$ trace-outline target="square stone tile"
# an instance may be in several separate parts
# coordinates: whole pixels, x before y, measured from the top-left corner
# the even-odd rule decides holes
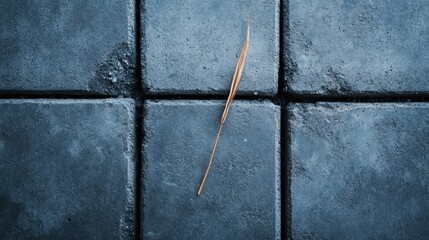
[[[288,4],[287,14],[285,20],[289,28],[285,36],[285,55],[290,57],[287,61],[287,69],[286,81],[290,91],[299,94],[324,95],[365,95],[427,93],[429,89],[429,55],[427,50],[429,46],[429,2],[425,0],[399,1],[379,0],[381,1],[364,0],[360,1],[322,0],[309,1],[291,0]]]
[[[2,239],[133,239],[134,223],[135,182],[134,165],[135,160],[134,145],[134,104],[131,100],[19,100],[0,100],[0,230]]]
[[[70,1],[60,0],[56,1],[46,0],[38,1],[1,1],[0,9],[0,91],[17,92],[46,92],[89,93],[115,95],[124,94],[134,86],[135,45],[134,37],[134,0],[90,1],[82,0]]]
[[[317,104],[293,104],[289,106],[290,126],[291,135],[290,156],[292,167],[291,185],[292,229],[292,239],[425,239],[429,234],[429,146],[427,139],[429,132],[429,103],[382,103],[378,104],[366,103],[319,103]]]
[[[222,0],[145,0],[142,13],[143,45],[144,87],[152,94],[227,94],[231,84],[231,80],[246,36],[248,15],[251,14],[251,32],[249,52],[238,94],[274,96],[277,92],[278,78],[279,0],[270,1],[262,0],[249,1],[245,0],[228,1]]]
[[[172,101],[165,100],[161,101],[146,101],[145,107],[143,157],[142,202],[142,238],[148,239],[280,239],[280,189],[279,175],[280,157],[279,153],[280,129],[280,108],[269,102],[237,101],[233,103],[221,134],[212,167],[201,195],[197,197],[196,193],[208,163],[224,105],[224,101]]]

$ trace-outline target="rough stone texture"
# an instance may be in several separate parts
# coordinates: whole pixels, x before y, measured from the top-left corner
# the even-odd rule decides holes
[[[426,239],[429,234],[429,144],[427,140],[429,133],[429,104],[425,103],[348,104],[342,103],[322,103],[318,104],[292,104],[289,109],[290,116],[292,177],[291,182],[292,202],[292,231],[293,239]]]
[[[56,92],[65,91],[73,93],[88,92],[103,94],[125,94],[133,87],[135,54],[134,49],[134,1],[130,0],[94,1],[78,0],[74,1],[58,0],[60,1],[43,0],[39,1],[0,1],[0,91],[27,91],[31,92],[46,91]]]
[[[280,234],[279,177],[279,152],[280,108],[267,101],[262,102],[234,101],[221,134],[213,164],[201,196],[197,198],[196,193],[209,159],[224,105],[224,101],[148,101],[145,105],[145,119],[144,123],[145,137],[143,148],[143,188],[142,231],[144,239],[278,239]]]
[[[292,92],[303,94],[330,95],[357,95],[429,92],[429,55],[426,51],[429,47],[429,2],[425,0],[399,1],[383,0],[379,1],[365,0],[361,1],[323,0],[308,1],[290,0],[288,13],[285,20],[290,29],[285,38],[285,56],[290,56],[287,62],[286,79]]]
[[[130,239],[134,226],[134,127],[133,100],[0,100],[0,225],[1,239]]]
[[[251,13],[251,36],[249,53],[238,94],[246,94],[273,95],[277,94],[278,78],[278,42],[279,0],[257,0],[253,1],[243,0],[228,1],[222,0],[146,0],[142,11],[144,44],[142,55],[145,60],[144,77],[144,86],[150,93],[177,94],[227,94],[240,52],[244,43],[247,27],[247,16]]]

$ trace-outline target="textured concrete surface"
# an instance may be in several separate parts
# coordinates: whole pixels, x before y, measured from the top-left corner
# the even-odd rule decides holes
[[[429,143],[427,139],[429,135],[429,104],[425,103],[348,104],[340,103],[321,103],[319,104],[292,104],[289,109],[291,137],[290,149],[292,166],[292,231],[293,239],[426,239],[429,234]]]
[[[280,161],[279,156],[280,108],[268,102],[235,101],[232,105],[221,135],[213,164],[201,196],[197,198],[196,193],[208,162],[224,105],[224,101],[148,101],[145,105],[145,118],[144,122],[145,138],[143,149],[143,187],[142,232],[145,239],[278,239],[280,234],[279,183],[279,171]]]
[[[0,1],[0,91],[50,91],[54,92],[65,91],[75,93],[79,92],[105,94],[124,94],[133,87],[134,75],[134,1],[130,0],[94,1],[79,0],[75,1],[59,0],[60,1],[43,0],[39,1]]]
[[[174,0],[170,1],[146,0],[142,14],[144,45],[142,54],[144,59],[144,87],[153,94],[157,93],[170,94],[195,94],[199,93],[210,94],[227,94],[229,89],[238,58],[244,43],[247,27],[247,16],[251,14],[251,33],[250,46],[247,60],[238,94],[246,94],[273,95],[277,94],[278,78],[279,0],[255,0],[250,2],[246,0],[227,1],[223,0]]]
[[[359,1],[327,0],[306,1],[290,0],[285,20],[290,29],[285,36],[285,55],[288,59],[286,79],[291,91],[296,93],[325,95],[382,94],[421,92],[429,92],[429,55],[426,51],[429,47],[429,2],[425,0],[397,1],[382,0],[378,1],[367,0]]]
[[[0,227],[1,239],[130,239],[134,226],[134,115],[133,100],[0,100]]]

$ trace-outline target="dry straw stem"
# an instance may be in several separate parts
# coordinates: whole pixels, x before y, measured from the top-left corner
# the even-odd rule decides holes
[[[214,154],[217,146],[222,127],[225,121],[230,107],[233,99],[235,97],[241,78],[242,74],[246,60],[247,55],[249,46],[250,34],[250,15],[248,18],[247,34],[244,45],[239,58],[232,80],[231,87],[225,108],[223,113],[214,144],[208,165],[203,178],[200,184],[197,194],[198,196],[200,195],[204,185],[211,166],[213,161]]]

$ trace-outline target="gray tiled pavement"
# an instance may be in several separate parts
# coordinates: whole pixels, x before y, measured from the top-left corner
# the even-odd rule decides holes
[[[314,239],[373,238],[424,239],[428,233],[428,174],[429,84],[428,25],[429,7],[427,1],[338,1],[259,0],[255,1],[195,0],[172,0],[44,1],[0,1],[0,234],[0,239],[161,239],[165,238],[254,239]],[[251,37],[249,54],[239,89],[222,132],[212,168],[201,197],[194,195],[208,161],[237,60],[245,38],[247,16],[251,14]]]

